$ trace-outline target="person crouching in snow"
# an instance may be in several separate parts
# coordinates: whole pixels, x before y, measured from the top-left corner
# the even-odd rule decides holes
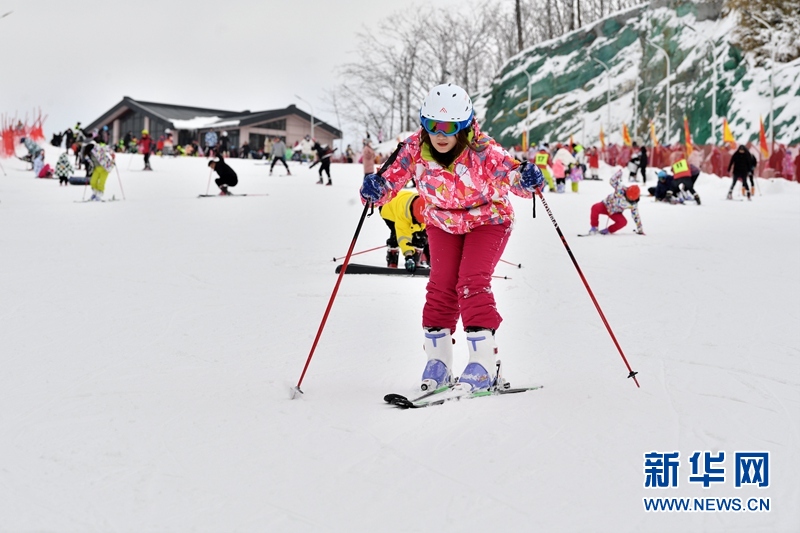
[[[53,175],[53,171],[49,164],[45,164],[44,159],[45,152],[42,149],[36,156],[33,162],[33,167],[34,175],[38,178],[51,178]]]
[[[216,171],[219,176],[215,181],[216,185],[220,188],[220,195],[229,195],[233,194],[228,191],[228,187],[235,187],[238,183],[238,177],[234,170],[224,161],[223,156],[220,151],[218,159],[209,161],[208,165],[212,170]]]
[[[390,201],[379,208],[381,216],[392,233],[387,241],[388,250],[386,259],[388,268],[398,268],[400,251],[403,253],[405,270],[413,273],[420,264],[422,258],[421,253],[430,262],[423,212],[425,201],[416,192],[409,190],[402,190]]]
[[[423,390],[434,389],[453,382],[453,335],[460,317],[466,333],[469,361],[459,380],[459,388],[482,390],[502,386],[502,380],[498,379],[495,334],[502,320],[497,310],[491,287],[491,277],[510,236],[514,214],[508,192],[530,199],[534,191],[541,188],[544,178],[536,165],[526,163],[524,167],[490,137],[481,132],[474,118],[473,105],[466,91],[452,84],[434,86],[423,101],[420,110],[421,129],[401,143],[382,175],[372,174],[365,176],[360,192],[363,202],[384,205],[399,193],[413,176],[419,195],[425,202],[422,214],[426,226],[429,246],[433,258],[422,316],[424,347],[427,358],[420,385]]]
[[[90,179],[90,184],[93,193],[89,200],[93,201],[102,201],[106,181],[109,174],[115,164],[115,155],[109,147],[105,146],[101,146],[93,142],[90,142],[83,147],[83,155],[91,161],[92,169],[92,173]]]
[[[627,225],[627,221],[623,213],[626,209],[630,209],[636,226],[635,234],[644,235],[641,220],[638,209],[638,205],[640,194],[639,185],[633,184],[628,186],[622,185],[622,169],[612,176],[610,183],[614,190],[606,199],[593,205],[591,210],[589,235],[598,234],[599,216],[602,214],[606,215],[614,222],[610,226],[599,231],[603,235],[615,233]]]
[[[73,167],[72,167],[68,153],[65,152],[60,155],[55,168],[55,176],[59,178],[59,185],[68,185],[68,180],[74,171]]]

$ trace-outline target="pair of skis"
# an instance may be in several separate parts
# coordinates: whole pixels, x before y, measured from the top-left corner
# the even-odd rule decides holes
[[[500,387],[474,391],[467,385],[455,383],[443,386],[427,392],[416,398],[410,399],[404,395],[396,394],[387,394],[383,399],[389,404],[401,409],[412,409],[423,408],[443,404],[447,402],[510,394],[514,394],[541,389],[543,385],[515,388],[506,388]]]
[[[230,193],[225,195],[217,194],[202,194],[198,195],[198,198],[226,197],[230,196],[235,197],[260,196],[267,196],[270,194],[253,194],[245,193],[241,194],[237,193]]]

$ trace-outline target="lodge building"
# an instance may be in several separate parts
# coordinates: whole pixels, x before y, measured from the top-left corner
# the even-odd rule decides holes
[[[123,100],[87,126],[85,130],[90,131],[108,126],[111,141],[115,144],[129,132],[137,138],[143,129],[148,129],[152,138],[157,139],[170,128],[178,145],[185,145],[196,139],[202,146],[205,133],[211,130],[218,132],[227,131],[231,147],[240,147],[246,139],[254,150],[263,147],[266,137],[281,137],[289,147],[313,132],[313,136],[320,144],[332,146],[334,140],[343,138],[341,131],[299,109],[293,104],[281,109],[253,112],[247,110],[239,112],[141,101],[125,96]]]

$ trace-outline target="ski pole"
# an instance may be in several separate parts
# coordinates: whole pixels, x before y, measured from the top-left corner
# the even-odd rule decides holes
[[[515,266],[518,268],[522,268],[521,262],[520,264],[513,263],[502,259],[500,259],[500,262],[514,266]]]
[[[366,202],[357,226],[352,240],[335,285],[313,343],[300,377],[296,386],[291,389],[291,397],[293,400],[304,393],[300,388],[320,338],[333,303],[346,270],[351,256],[366,217],[368,212],[374,205],[370,202]],[[399,143],[393,154],[389,157],[379,170],[377,174],[381,176],[385,171],[395,160],[404,143]]]
[[[117,165],[115,163],[114,167],[116,171],[118,178],[118,180],[123,199],[124,200],[126,199],[124,191],[121,180],[120,173],[119,173]]]
[[[209,173],[206,195],[208,195],[210,190],[210,184],[213,171],[213,169],[211,169]]]
[[[387,245],[382,245],[377,247],[376,247],[365,250],[351,254],[351,257],[380,249],[387,247],[385,246]],[[343,259],[347,256],[342,256],[344,257],[337,257],[339,258],[334,257],[332,261],[335,262],[341,259]]]
[[[640,386],[636,377],[637,372],[633,371],[624,354],[602,310],[589,285],[579,266],[575,257],[557,223],[552,212],[540,191],[537,190],[535,194],[539,197],[551,221],[582,281],[603,322],[613,341],[629,372],[627,377],[633,379],[637,387],[641,387]]]
[[[2,165],[3,164],[0,164],[0,168],[3,172],[4,176],[8,176],[7,175]]]

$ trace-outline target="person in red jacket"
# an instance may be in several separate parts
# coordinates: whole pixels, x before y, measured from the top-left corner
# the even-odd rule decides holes
[[[142,138],[137,142],[141,152],[144,156],[144,163],[145,165],[143,170],[148,171],[152,171],[149,160],[154,144],[152,139],[149,135],[149,131],[145,128],[142,132]]]

